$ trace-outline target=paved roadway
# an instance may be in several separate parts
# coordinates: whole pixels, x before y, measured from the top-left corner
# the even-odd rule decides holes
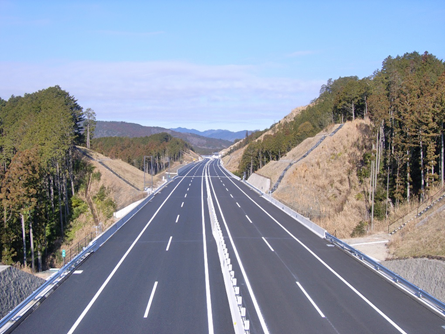
[[[216,160],[210,165],[211,186],[219,221],[227,237],[229,253],[238,253],[238,259],[234,264],[236,276],[242,281],[241,288],[251,321],[252,333],[445,333],[445,319],[398,289],[379,275],[339,249],[330,245],[326,240],[320,238],[261,197],[243,183],[232,178],[219,166],[220,162]]]
[[[445,333],[445,319],[398,289],[393,285],[342,251],[317,236],[262,198],[243,183],[234,179],[220,167],[220,160],[205,161],[195,165],[171,183],[125,225],[106,243],[78,268],[80,274],[73,274],[18,327],[15,333],[234,333],[214,240],[211,235],[206,197],[207,191],[211,193],[219,221],[223,230],[251,325],[251,333]],[[203,180],[208,173],[210,187],[208,191]]]
[[[234,333],[214,240],[211,233],[207,205],[204,201],[206,195],[202,177],[205,163],[195,164],[185,175],[174,180],[128,222],[106,243],[78,268],[78,274],[73,274],[53,293],[16,329],[14,333],[210,333]]]

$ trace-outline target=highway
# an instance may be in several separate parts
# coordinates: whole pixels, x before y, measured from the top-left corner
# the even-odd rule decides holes
[[[148,203],[109,240],[93,254],[25,320],[15,329],[14,333],[234,333],[227,295],[225,289],[215,241],[212,234],[206,197],[211,194],[218,220],[221,226],[250,323],[250,333],[445,333],[445,318],[419,302],[346,253],[316,235],[264,199],[242,182],[235,179],[221,167],[220,160],[205,159],[182,173]]]
[[[93,254],[23,322],[18,326],[14,333],[212,333],[234,333],[214,240],[210,230],[207,206],[204,201],[206,195],[202,176],[205,162],[190,169],[187,174],[174,180],[156,196],[97,251]]]
[[[242,293],[245,297],[251,321],[251,332],[256,333],[445,333],[445,319],[403,292],[376,273],[339,249],[320,238],[276,207],[268,202],[243,183],[232,178],[220,167],[219,161],[215,160],[210,167],[212,194],[217,200],[218,214],[227,238],[231,239],[231,251],[239,254],[236,271],[244,271]]]

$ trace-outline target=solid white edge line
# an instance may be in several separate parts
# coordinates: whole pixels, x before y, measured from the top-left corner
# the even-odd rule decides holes
[[[251,297],[256,312],[263,330],[264,334],[269,334],[268,328],[255,295],[254,293],[247,275],[232,237],[220,205],[214,188],[213,183],[211,178],[209,178],[210,184],[212,191],[213,195],[215,199],[228,236],[241,271],[245,281],[245,283]]]
[[[274,250],[264,237],[262,237],[263,240],[271,250],[272,251],[274,252]]]
[[[168,251],[172,240],[172,236],[170,236],[166,249],[166,251]]]
[[[158,283],[158,281],[155,281],[151,294],[149,298],[149,300],[144,314],[144,318],[147,318],[154,296]]]
[[[252,224],[252,222],[250,218],[249,219],[248,215],[245,215],[248,221]]]
[[[315,303],[309,295],[301,285],[298,281],[296,283],[301,290],[305,295],[310,302],[320,315],[323,318],[325,318],[325,315],[323,313]]]
[[[135,245],[142,236],[145,231],[157,215],[161,209],[176,189],[181,183],[184,179],[184,176],[178,183],[153,215],[152,217],[139,234],[136,238],[123,256],[104,282],[87,306],[81,314],[73,325],[68,332],[68,334],[72,334],[76,329],[85,316],[107,285],[121,265],[124,261]],[[190,170],[186,175],[192,171]]]
[[[201,180],[201,203],[202,221],[203,241],[204,263],[205,278],[206,296],[207,311],[208,325],[208,330],[209,334],[213,334],[214,332],[213,318],[211,298],[210,285],[207,249],[206,233],[205,224],[204,198],[204,177],[202,177]],[[206,167],[208,164],[207,162],[203,170],[203,176],[205,176],[206,172]]]
[[[406,332],[376,306],[356,289],[339,274],[335,271],[326,263],[319,257],[307,246],[297,238],[288,230],[280,223],[269,213],[250,197],[237,185],[233,181],[230,177],[227,178],[247,197],[274,221],[278,225],[295,240],[312,255],[324,266],[330,271],[341,281],[355,293],[381,316],[389,323],[401,333],[406,334]],[[222,169],[220,168],[223,173]]]

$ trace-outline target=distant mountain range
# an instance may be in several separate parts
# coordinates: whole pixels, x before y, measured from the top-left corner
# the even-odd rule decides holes
[[[189,129],[180,127],[176,128],[171,129],[171,130],[182,133],[189,133],[198,135],[210,138],[220,139],[232,141],[232,142],[238,139],[242,139],[246,137],[246,133],[247,131],[249,135],[253,132],[251,131],[244,130],[242,131],[234,132],[227,130],[220,130],[222,129],[215,130],[211,130],[201,131],[193,129]]]
[[[94,133],[94,138],[107,137],[142,137],[164,132],[168,133],[174,137],[182,139],[186,141],[192,145],[197,153],[204,154],[209,154],[216,151],[219,151],[230,146],[232,142],[228,140],[218,139],[187,132],[180,132],[160,127],[143,126],[135,123],[131,123],[114,121],[97,121]]]

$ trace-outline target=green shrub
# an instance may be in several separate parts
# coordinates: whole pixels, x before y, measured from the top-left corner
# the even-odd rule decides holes
[[[357,237],[362,236],[366,234],[367,230],[368,223],[364,222],[365,221],[360,221],[357,225],[353,230],[351,234],[351,237]]]

